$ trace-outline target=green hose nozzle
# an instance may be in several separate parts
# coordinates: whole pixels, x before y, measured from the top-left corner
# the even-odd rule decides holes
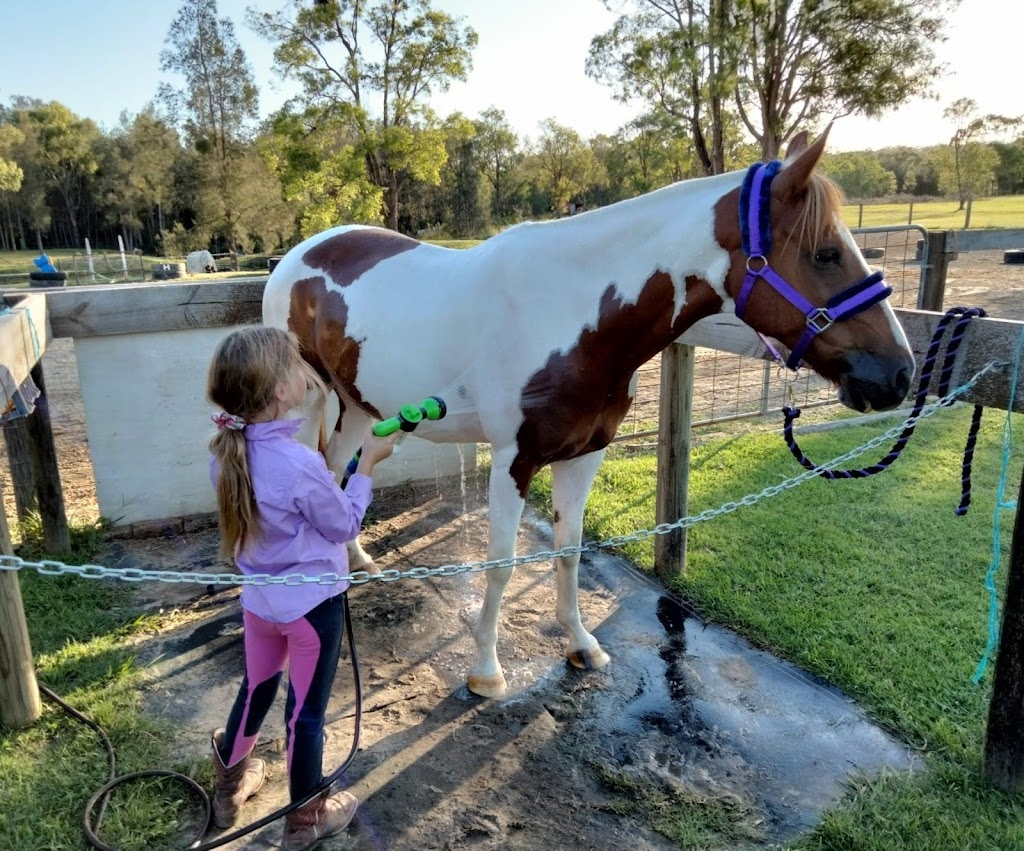
[[[373,434],[379,437],[385,437],[399,430],[411,433],[422,420],[435,421],[443,418],[447,412],[446,405],[440,397],[432,396],[423,400],[417,405],[410,404],[402,406],[397,416],[382,421],[373,427]]]
[[[440,397],[432,396],[423,400],[417,405],[403,405],[397,416],[379,422],[372,429],[373,434],[378,437],[385,437],[394,433],[399,430],[411,433],[422,420],[435,421],[444,418],[447,412],[446,404]],[[348,464],[343,479],[343,485],[356,470],[361,453],[359,449]]]

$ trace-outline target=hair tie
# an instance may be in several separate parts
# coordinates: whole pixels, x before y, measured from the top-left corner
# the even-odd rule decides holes
[[[218,430],[228,429],[240,431],[245,428],[246,422],[243,418],[226,412],[222,412],[211,416],[212,421],[217,425]]]

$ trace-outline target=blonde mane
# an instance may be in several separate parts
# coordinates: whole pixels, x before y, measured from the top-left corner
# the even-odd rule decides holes
[[[841,221],[841,210],[844,200],[843,192],[836,183],[820,172],[814,171],[807,187],[806,201],[798,219],[794,233],[798,235],[800,246],[814,250],[821,246],[835,231],[836,223]]]

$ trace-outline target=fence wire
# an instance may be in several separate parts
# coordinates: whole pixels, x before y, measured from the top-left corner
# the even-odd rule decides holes
[[[785,405],[794,403],[803,410],[839,403],[836,391],[828,382],[806,369],[795,379],[778,380],[776,365],[765,361],[697,347],[695,353],[692,427],[697,428],[730,421],[776,416]],[[920,241],[926,239],[928,233],[918,225],[853,229],[854,237],[871,269],[881,269],[894,292],[889,301],[895,307],[916,309],[921,277]],[[634,402],[617,435],[616,442],[627,442],[657,435],[660,400],[660,354],[640,367]]]

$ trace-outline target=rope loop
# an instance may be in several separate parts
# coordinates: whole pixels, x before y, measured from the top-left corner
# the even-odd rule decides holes
[[[793,433],[793,423],[801,414],[799,408],[787,406],[783,408],[784,419],[783,434],[791,454],[807,471],[815,471],[822,477],[830,480],[862,478],[877,474],[887,469],[899,458],[919,422],[918,417],[924,407],[941,343],[952,320],[957,320],[945,352],[938,382],[937,395],[943,398],[947,395],[957,354],[967,328],[973,318],[986,316],[983,308],[956,306],[948,310],[938,322],[922,366],[917,393],[912,411],[903,430],[885,456],[873,465],[852,469],[833,469],[821,467],[810,460],[799,446]],[[955,512],[958,517],[966,514],[970,504],[972,464],[983,408],[976,404],[966,443],[961,468],[961,501]],[[953,405],[954,399],[950,398],[943,403],[948,406]]]

